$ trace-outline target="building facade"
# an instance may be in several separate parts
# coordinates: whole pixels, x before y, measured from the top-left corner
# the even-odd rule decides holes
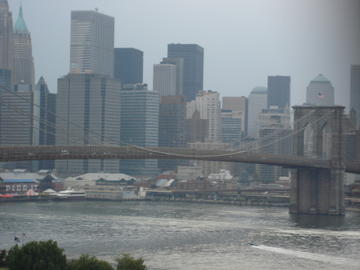
[[[159,124],[159,146],[164,147],[185,147],[185,128],[186,108],[186,104],[183,96],[163,96],[160,101]],[[163,171],[168,170],[175,170],[178,164],[177,160],[159,160],[159,166]]]
[[[176,66],[176,95],[178,96],[183,95],[183,82],[184,64],[184,59],[182,58],[171,58],[167,57],[162,59],[161,64],[171,64]]]
[[[14,49],[13,36],[13,27],[12,14],[9,9],[8,0],[0,0],[0,69],[6,69],[12,71],[14,62],[13,61],[14,54],[13,49]]]
[[[68,74],[58,80],[58,91],[56,103],[56,112],[60,117],[56,119],[56,145],[97,145],[101,144],[110,145],[120,145],[120,91],[121,87],[119,81],[102,75],[94,74]],[[119,172],[119,160],[60,160],[56,162],[56,169],[59,174],[68,175],[74,175],[89,172]]]
[[[268,79],[268,84],[267,88],[268,92],[268,97],[267,102],[268,108],[275,106],[282,109],[285,108],[290,107],[290,80],[291,80],[290,76],[269,76]]]
[[[71,35],[70,58],[70,73],[89,73],[107,75],[113,78],[114,60],[114,18],[100,13],[96,11],[71,11]]]
[[[221,112],[221,116],[222,138],[222,142],[230,144],[233,148],[238,148],[240,147],[240,143],[243,136],[242,126],[243,116],[241,112],[240,111],[224,110],[224,108]]]
[[[170,64],[155,64],[153,68],[153,90],[159,93],[160,97],[165,96],[175,96],[176,94],[176,73],[177,75],[176,69],[176,65]]]
[[[133,48],[114,48],[114,77],[120,80],[122,84],[139,84],[143,83],[143,51]]]
[[[34,86],[35,82],[35,74],[34,63],[32,53],[32,48],[31,35],[27,27],[23,15],[23,11],[21,6],[19,12],[19,13],[14,29],[14,58],[13,81],[15,85],[20,83],[23,84],[28,84]]]
[[[306,103],[310,105],[321,106],[335,106],[334,88],[332,84],[324,75],[320,74],[310,82],[307,88],[307,90]]]
[[[146,84],[142,88],[138,85],[135,85],[133,89],[121,89],[121,104],[120,102],[121,111],[120,117],[121,121],[121,142],[125,144],[135,145],[145,147],[157,147],[159,142],[159,96],[157,92],[147,90]],[[146,159],[148,160],[127,160],[121,161],[121,172],[124,173],[136,176],[151,176],[158,173],[158,164],[157,160]]]
[[[351,68],[351,80],[350,107],[350,111],[352,116],[353,122],[358,130],[359,128],[360,130],[360,65],[353,65]]]
[[[267,102],[268,98],[267,95],[268,95],[266,87],[255,87],[251,92],[248,98],[248,114],[247,135],[250,137],[256,137],[259,126],[258,121],[258,114],[262,112],[262,110],[267,108]]]
[[[204,49],[200,46],[196,44],[168,44],[168,58],[182,58],[184,62],[183,75],[183,94],[187,102],[188,101],[194,100],[196,96],[198,91],[203,90],[203,84],[204,62]]]
[[[247,119],[248,105],[248,101],[246,97],[242,96],[240,97],[223,97],[222,102],[222,109],[226,110],[230,110],[239,115],[241,115],[242,126],[241,126],[243,134],[247,134]]]

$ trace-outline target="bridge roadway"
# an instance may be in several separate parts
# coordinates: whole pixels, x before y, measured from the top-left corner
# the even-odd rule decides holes
[[[270,165],[276,165],[289,168],[331,168],[331,161],[313,159],[291,155],[278,155],[266,153],[248,152],[237,152],[213,150],[201,150],[185,148],[165,148],[161,147],[153,148],[145,148],[134,146],[108,146],[104,145],[94,146],[87,146],[0,146],[0,162],[35,160],[59,160],[92,159],[186,159],[229,162],[252,163]],[[356,173],[360,174],[360,162],[349,162],[345,164],[346,172]]]

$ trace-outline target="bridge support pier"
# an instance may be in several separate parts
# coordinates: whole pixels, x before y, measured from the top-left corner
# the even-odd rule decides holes
[[[317,169],[313,168],[309,169],[293,169],[291,173],[292,182],[291,186],[290,207],[290,214],[331,215],[345,215],[344,204],[343,175],[344,173],[342,169]]]
[[[305,156],[316,159],[324,160],[329,162],[329,168],[299,168],[291,170],[290,213],[295,214],[328,215],[344,215],[344,192],[343,183],[345,167],[343,161],[343,132],[342,124],[344,107],[340,106],[325,107],[305,106],[295,106],[294,117],[294,150],[296,155],[301,156]]]

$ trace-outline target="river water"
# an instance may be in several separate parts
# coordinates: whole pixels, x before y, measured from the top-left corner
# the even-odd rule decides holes
[[[0,250],[14,245],[13,239],[16,234],[23,241],[54,239],[63,248],[69,257],[75,257],[85,253],[97,256],[110,261],[124,253],[143,257],[150,269],[184,269],[188,270],[211,269],[292,269],[360,269],[360,213],[347,213],[346,218],[312,217],[305,216],[300,218],[289,216],[286,208],[266,208],[172,202],[108,202],[83,201],[79,202],[50,202],[4,203],[0,204]]]

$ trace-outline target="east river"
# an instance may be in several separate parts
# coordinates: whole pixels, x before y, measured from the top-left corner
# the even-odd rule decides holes
[[[84,253],[91,254],[110,261],[124,253],[143,257],[150,269],[184,269],[188,270],[211,269],[292,269],[360,269],[360,213],[347,213],[346,218],[310,217],[297,218],[289,216],[286,208],[265,208],[171,202],[106,202],[83,201],[79,202],[50,202],[4,203],[0,204],[0,249],[8,248],[15,244],[13,240],[16,234],[24,242],[35,240],[56,240],[70,258]]]

